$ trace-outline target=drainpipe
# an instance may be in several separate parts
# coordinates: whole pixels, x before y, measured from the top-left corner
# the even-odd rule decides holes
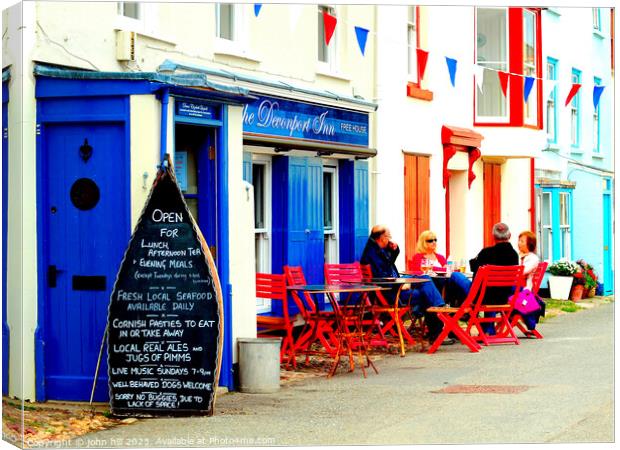
[[[165,165],[165,159],[167,151],[167,118],[169,99],[169,89],[170,88],[166,87],[161,90],[161,123],[160,146],[160,162],[162,169]]]

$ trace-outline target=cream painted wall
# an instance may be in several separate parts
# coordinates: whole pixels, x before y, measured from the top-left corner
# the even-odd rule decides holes
[[[26,2],[14,6],[3,13],[3,30],[10,39],[3,39],[3,66],[11,64],[10,99],[8,107],[10,138],[9,143],[7,244],[7,320],[10,328],[9,383],[9,395],[28,400],[35,400],[35,367],[34,334],[37,324],[37,274],[33,267],[37,267],[36,190],[36,157],[35,144],[36,134],[34,94],[34,78],[32,74],[32,65],[27,56],[34,43],[34,4]]]
[[[254,214],[254,198],[251,184],[243,182],[242,107],[229,106],[228,110],[229,202],[229,227],[230,277],[232,288],[232,322],[233,362],[237,362],[237,338],[242,337],[256,337],[256,314],[255,275]]]
[[[160,158],[161,102],[153,95],[131,95],[130,100],[130,118],[131,130],[130,135],[131,161],[130,180],[131,198],[131,228],[134,229],[145,205],[157,172]],[[172,113],[172,106],[169,102],[168,122],[169,126],[168,131],[168,148],[172,149],[171,143]],[[145,172],[148,176],[144,179]]]

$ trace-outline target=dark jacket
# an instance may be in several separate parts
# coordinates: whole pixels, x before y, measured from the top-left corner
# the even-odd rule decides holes
[[[475,258],[470,260],[470,267],[475,277],[475,275],[479,267],[486,265],[498,265],[502,266],[519,265],[519,257],[517,253],[509,242],[501,242],[489,247],[483,248]],[[489,287],[486,291],[483,303],[491,305],[498,304],[503,304],[507,302],[509,296],[513,293],[513,288],[493,287]]]
[[[361,255],[360,262],[363,265],[370,264],[374,278],[375,277],[398,277],[399,273],[395,265],[395,262],[400,252],[398,246],[394,251],[388,247],[381,249],[374,239],[369,238]]]

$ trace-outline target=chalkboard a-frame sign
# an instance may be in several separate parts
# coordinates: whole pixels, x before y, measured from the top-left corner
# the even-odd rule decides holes
[[[158,172],[121,264],[111,296],[108,317],[108,369],[111,413],[120,416],[198,415],[212,415],[221,362],[223,326],[221,289],[214,261],[203,237],[188,209],[177,183],[169,158],[168,166]]]

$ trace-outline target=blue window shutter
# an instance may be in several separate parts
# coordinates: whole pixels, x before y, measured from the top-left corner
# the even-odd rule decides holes
[[[369,174],[367,161],[355,161],[354,165],[355,169],[354,178],[354,214],[355,218],[354,231],[354,254],[357,261],[360,258],[365,245],[368,239],[369,231]]]
[[[349,160],[339,160],[339,172],[338,176],[339,184],[339,254],[341,263],[350,263],[356,261],[355,250],[355,241],[354,237],[355,227],[354,206],[355,208],[354,189],[354,162]]]
[[[252,183],[252,154],[248,152],[243,152],[243,180]]]
[[[307,162],[307,194],[305,206],[306,206],[306,230],[305,255],[304,272],[309,282],[321,284],[324,280],[324,228],[323,215],[323,168],[321,159],[317,158],[306,158]]]

